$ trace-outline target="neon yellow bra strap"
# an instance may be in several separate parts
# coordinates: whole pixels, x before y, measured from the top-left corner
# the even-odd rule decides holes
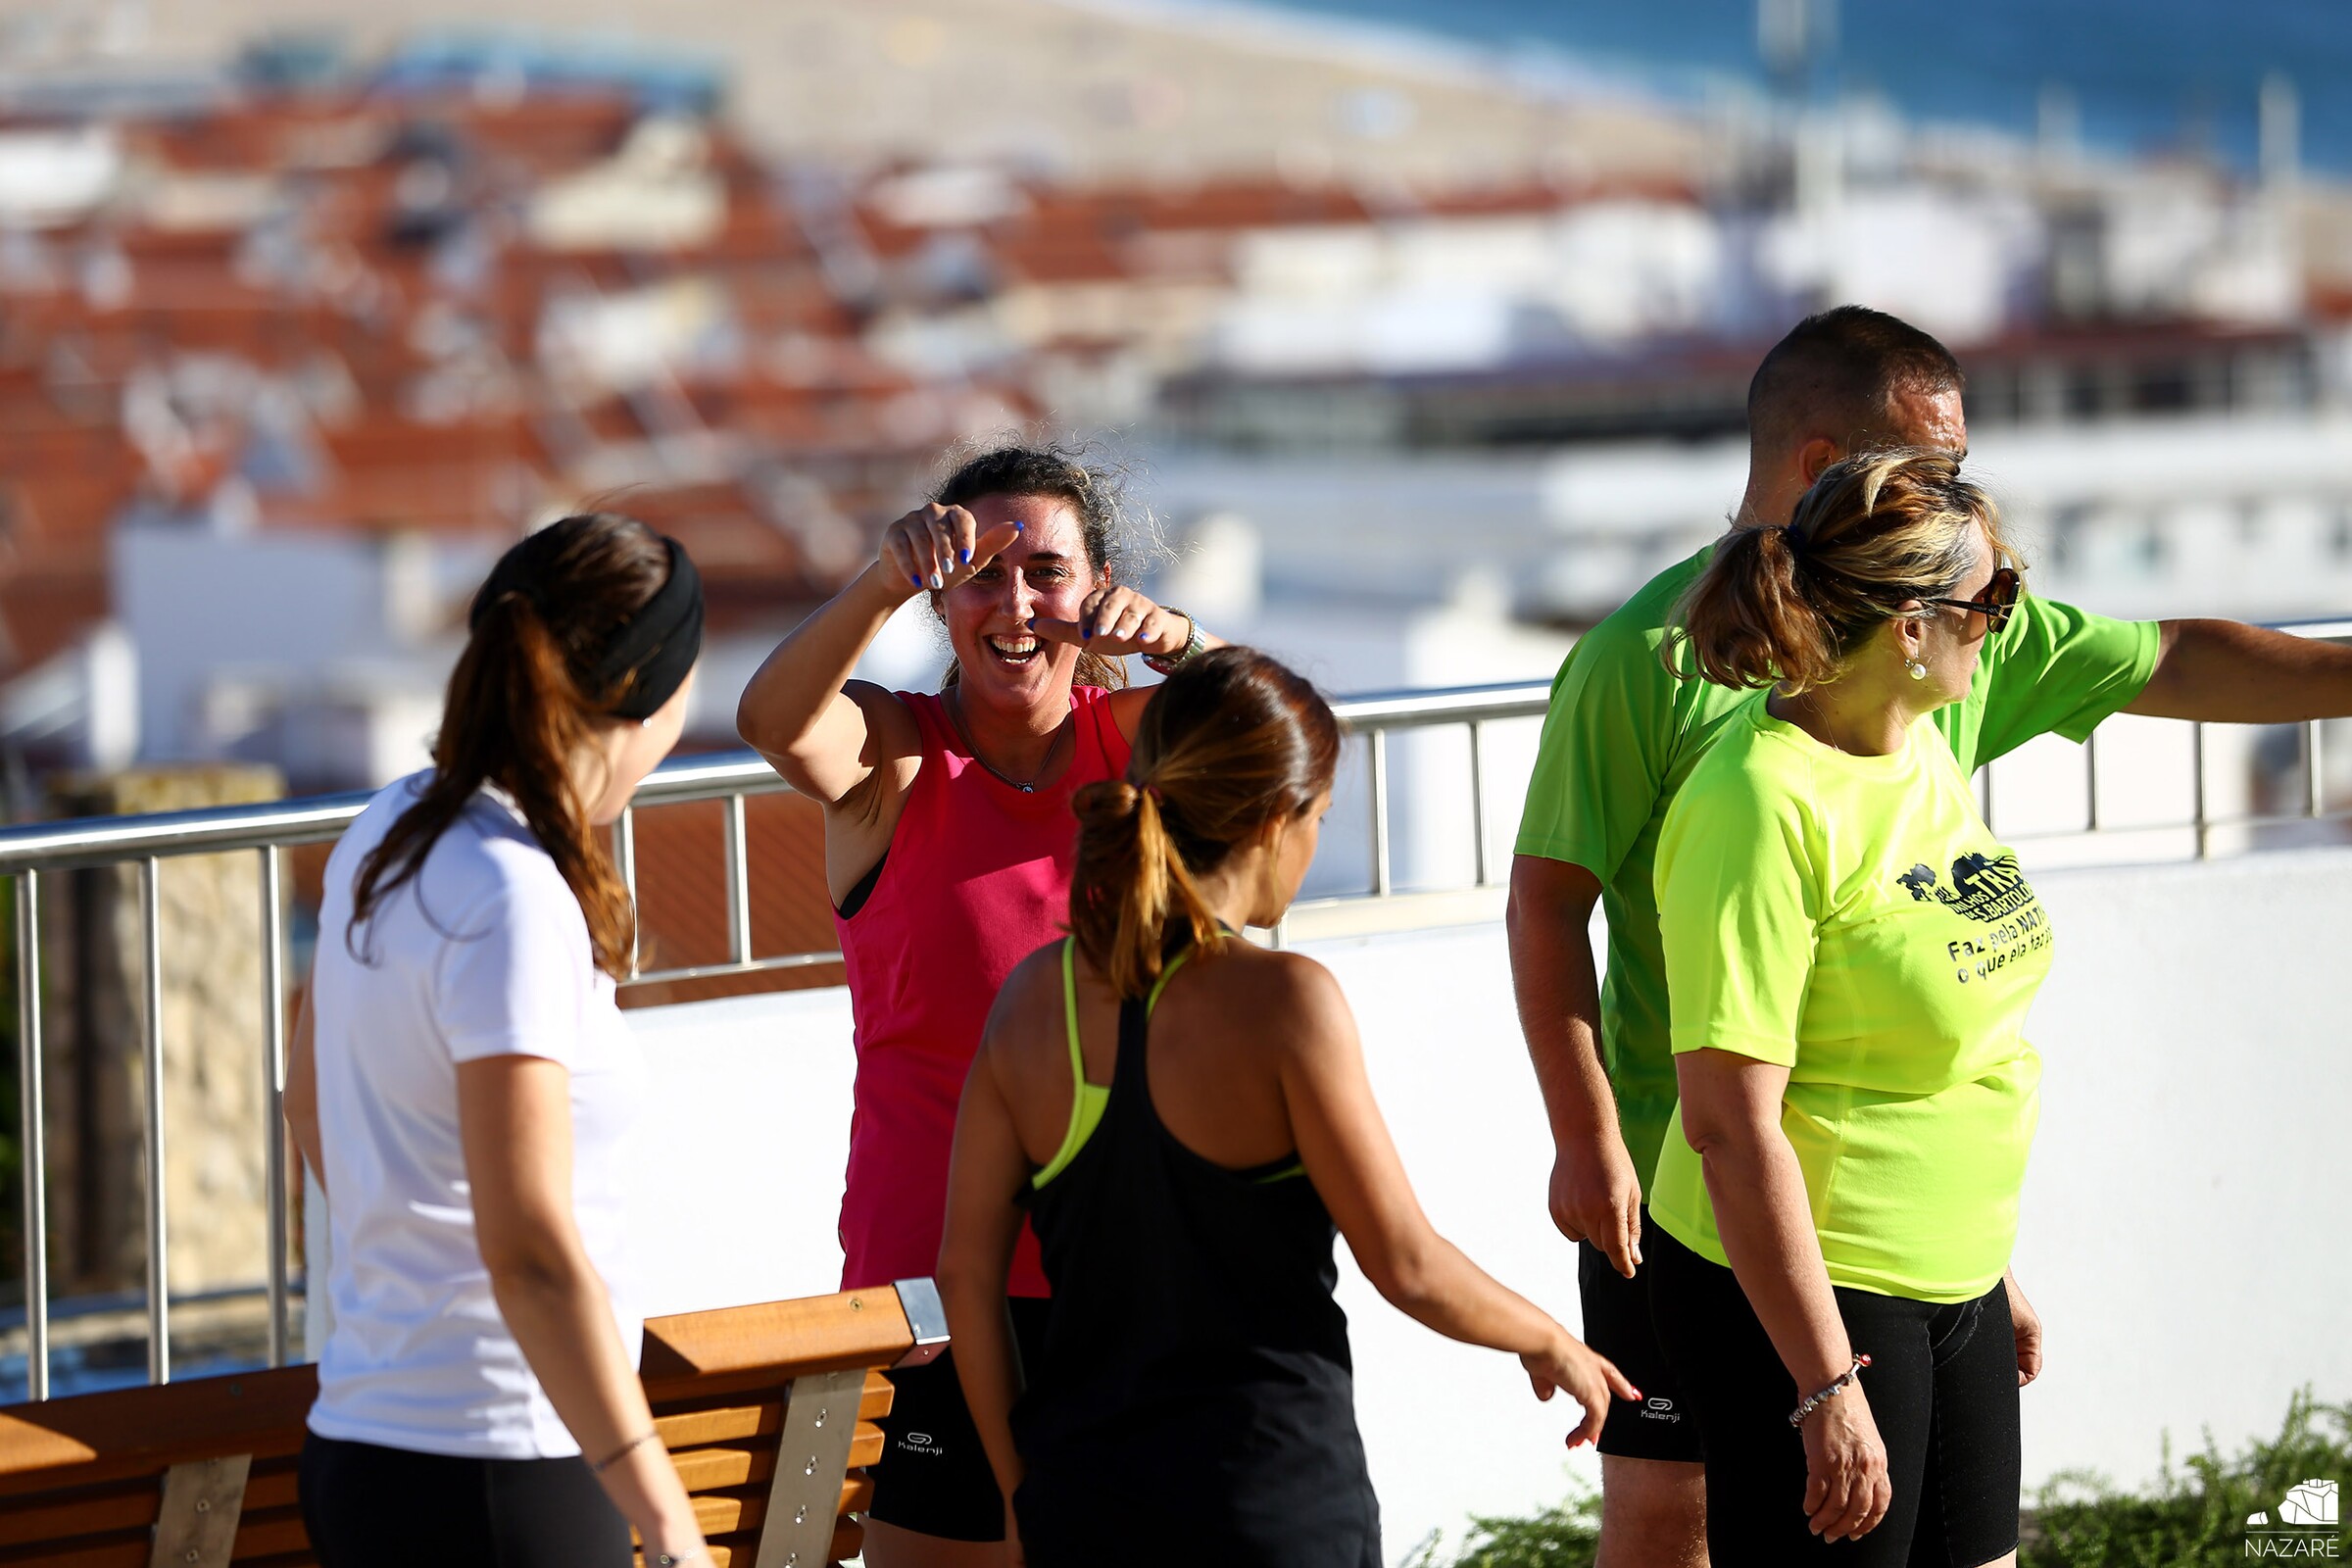
[[[1079,1029],[1075,968],[1075,938],[1066,938],[1061,956],[1066,1036],[1073,1080],[1071,1111],[1065,1137],[1052,1160],[1032,1178],[1032,1189],[1041,1189],[1062,1172],[1083,1149],[1101,1121],[1108,1102],[1110,1087],[1087,1081]],[[1189,948],[1164,966],[1146,1000],[1148,1017],[1168,981],[1192,954]]]

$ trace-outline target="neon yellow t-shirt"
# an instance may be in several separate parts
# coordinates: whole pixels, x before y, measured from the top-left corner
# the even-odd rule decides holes
[[[1615,612],[1578,640],[1557,673],[1516,841],[1516,854],[1580,864],[1602,883],[1608,948],[1600,1004],[1601,1044],[1626,1146],[1646,1193],[1676,1097],[1653,873],[1659,835],[1674,798],[1719,729],[1753,694],[1672,675],[1657,655],[1672,607],[1711,560],[1712,544],[1659,574]],[[2028,593],[2004,632],[1985,638],[1969,696],[1933,715],[1964,771],[1971,772],[2047,731],[2078,742],[2141,692],[2156,665],[2160,643],[2157,623],[2113,620]]]
[[[1789,1067],[1781,1125],[1797,1154],[1833,1284],[1929,1301],[1970,1300],[2001,1279],[2015,1240],[2020,1191],[2038,1107],[2039,1057],[2022,1034],[2026,1013],[2051,962],[2051,927],[2012,852],[1992,839],[1944,734],[1923,719],[1888,757],[1846,756],[1768,713],[1759,693],[1726,724],[1669,809],[1657,858],[1657,887],[1675,1055],[1710,1047]],[[1658,1157],[1651,1216],[1692,1250],[1727,1265],[1698,1156],[1684,1138],[1678,1106]]]

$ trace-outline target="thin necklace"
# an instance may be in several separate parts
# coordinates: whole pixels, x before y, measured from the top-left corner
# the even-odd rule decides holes
[[[1023,794],[1034,794],[1042,777],[1051,767],[1059,749],[1062,736],[1071,731],[1071,716],[1064,719],[1050,742],[1048,751],[1033,776],[1026,781],[1014,778],[993,765],[981,754],[961,715],[960,688],[955,688],[949,694],[950,700],[942,705],[947,708],[951,720],[973,760],[995,778]]]

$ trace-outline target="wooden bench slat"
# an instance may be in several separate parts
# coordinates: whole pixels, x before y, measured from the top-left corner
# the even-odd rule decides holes
[[[257,1515],[249,1505],[240,1522],[230,1556],[233,1563],[308,1549],[310,1544],[298,1506],[268,1509]]]
[[[62,1549],[44,1544],[13,1549],[0,1555],[0,1564],[38,1564],[42,1568],[147,1568],[151,1545],[149,1532],[141,1531],[135,1535],[114,1542],[92,1544],[78,1544]]]
[[[887,1286],[830,1296],[678,1315],[648,1321],[640,1370],[650,1397],[658,1401],[676,1395],[705,1393],[729,1386],[736,1375],[789,1370],[789,1376],[892,1364],[915,1347],[916,1341],[895,1290]],[[778,1346],[792,1347],[789,1360],[777,1357]]]
[[[316,1368],[304,1366],[118,1391],[0,1408],[0,1496],[161,1472],[172,1464],[244,1453],[261,1458],[295,1452],[301,1446],[304,1422],[317,1392]]]
[[[710,1447],[686,1450],[672,1455],[672,1464],[690,1494],[768,1480],[775,1473],[776,1449],[772,1446],[760,1448]]]
[[[151,1478],[91,1488],[85,1495],[0,1508],[0,1548],[30,1543],[52,1543],[114,1531],[151,1528],[157,1519],[161,1500],[160,1484]]]
[[[170,1469],[201,1461],[235,1460],[247,1476],[231,1556],[238,1568],[318,1568],[300,1516],[298,1456],[317,1387],[315,1367],[301,1366],[0,1408],[0,1568],[146,1568]],[[916,1334],[896,1290],[887,1288],[649,1321],[643,1376],[661,1437],[690,1493],[712,1548],[712,1567],[752,1568],[779,1465],[778,1441],[799,1431],[788,1406],[796,1380],[810,1376],[838,1415],[843,1393],[858,1391],[852,1432],[835,1436],[823,1463],[836,1463],[846,1437],[849,1470],[840,1480],[831,1551],[836,1559],[858,1553],[863,1530],[849,1513],[869,1503],[874,1486],[862,1469],[880,1460],[885,1441],[876,1423],[892,1409],[896,1391],[883,1371],[915,1350]],[[934,1328],[919,1354],[936,1350]]]
[[[670,1415],[656,1414],[656,1430],[673,1457],[700,1446],[740,1442],[749,1438],[774,1438],[783,1428],[783,1404],[779,1401],[746,1405],[735,1405]]]

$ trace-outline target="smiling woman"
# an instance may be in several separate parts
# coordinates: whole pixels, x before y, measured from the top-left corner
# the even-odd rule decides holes
[[[930,502],[887,528],[872,564],[779,645],[744,693],[738,727],[788,782],[825,807],[826,872],[851,990],[858,1057],[848,1179],[841,1220],[846,1289],[934,1273],[956,1103],[991,1004],[1014,964],[1054,936],[1066,906],[1077,838],[1070,797],[1085,785],[1120,776],[1151,690],[1127,690],[1117,660],[1134,653],[1169,668],[1212,643],[1182,612],[1161,608],[1116,579],[1121,511],[1106,477],[1058,448],[1004,447],[963,463]],[[940,1568],[1002,1560],[1004,1509],[947,1359],[931,1366],[901,1375],[864,1552],[872,1568]],[[919,592],[945,624],[954,660],[939,694],[893,692],[849,677],[884,622]],[[1033,1239],[1024,1238],[1009,1282],[1015,1329],[1035,1329],[1046,1287]]]

